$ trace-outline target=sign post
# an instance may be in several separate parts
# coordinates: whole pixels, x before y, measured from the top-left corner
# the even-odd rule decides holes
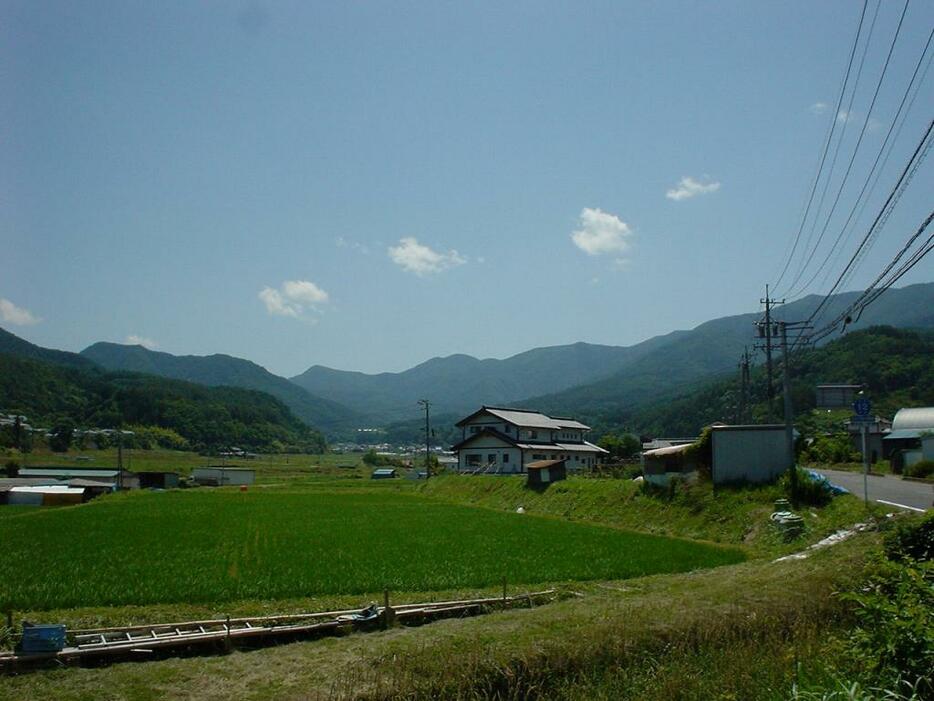
[[[860,423],[861,433],[861,442],[863,462],[864,480],[864,500],[868,507],[868,482],[869,464],[868,441],[868,428],[873,419],[871,415],[871,403],[869,399],[861,396],[853,404],[854,416],[852,421]]]

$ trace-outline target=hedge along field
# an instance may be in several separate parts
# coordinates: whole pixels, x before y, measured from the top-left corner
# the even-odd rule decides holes
[[[492,585],[507,577],[510,584],[593,579],[614,579],[716,566],[743,560],[743,553],[734,549],[545,518],[447,504],[400,492],[255,490],[243,493],[224,489],[121,494],[77,507],[39,510],[0,520],[0,609],[36,610],[82,606],[273,599],[324,594],[355,594],[390,589],[395,591],[467,588]]]

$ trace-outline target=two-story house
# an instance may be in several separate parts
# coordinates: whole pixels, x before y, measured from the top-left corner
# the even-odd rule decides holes
[[[549,416],[535,411],[485,406],[455,424],[462,429],[463,439],[451,448],[458,454],[458,470],[464,472],[523,473],[528,463],[540,460],[564,460],[567,468],[571,470],[593,467],[607,451],[584,440],[590,427],[573,419]]]

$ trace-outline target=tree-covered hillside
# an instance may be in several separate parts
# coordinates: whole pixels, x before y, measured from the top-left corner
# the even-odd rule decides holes
[[[284,378],[275,375],[251,361],[222,354],[206,356],[178,356],[163,352],[153,351],[138,345],[127,345],[100,342],[86,348],[79,357],[88,359],[108,370],[137,372],[212,386],[228,386],[261,391],[274,396],[288,406],[297,417],[310,425],[333,433],[335,430],[362,425],[363,421],[355,412],[333,401],[312,394]]]
[[[296,418],[282,402],[262,392],[230,387],[208,387],[186,382],[127,372],[108,373],[95,368],[83,369],[0,353],[0,411],[26,415],[32,425],[49,427],[62,424],[80,428],[114,428],[124,425],[156,426],[173,430],[187,440],[195,449],[209,449],[232,445],[257,450],[295,450],[319,452],[326,448],[323,436]]]
[[[654,405],[661,400],[685,395],[705,386],[711,379],[733,371],[744,347],[752,342],[755,322],[761,318],[760,312],[716,319],[705,323],[631,363],[619,371],[596,382],[579,386],[554,394],[523,400],[520,405],[554,415],[574,416],[596,426],[618,422],[619,417]],[[850,332],[882,324],[903,328],[934,328],[934,282],[889,290],[864,312],[858,321],[850,326]],[[812,295],[777,308],[773,316],[777,319],[807,319],[823,298]],[[830,319],[843,310],[857,297],[859,293],[849,292],[832,296],[827,304],[825,316]]]
[[[804,350],[795,355],[791,367],[793,408],[798,415],[810,412],[815,407],[815,386],[824,383],[867,384],[867,394],[872,401],[874,413],[891,418],[898,409],[907,406],[934,406],[934,334],[883,327],[873,327],[851,333],[820,348]],[[739,421],[740,387],[738,371],[673,399],[658,402],[609,419],[607,424],[646,435],[695,436],[703,426],[718,421],[729,423]],[[750,398],[745,420],[757,423],[768,420],[765,367],[757,366],[752,370]],[[775,383],[775,421],[783,420],[780,365],[776,362]]]

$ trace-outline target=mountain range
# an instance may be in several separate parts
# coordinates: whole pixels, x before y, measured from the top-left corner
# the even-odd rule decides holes
[[[357,428],[403,424],[418,420],[418,399],[431,399],[435,416],[447,418],[470,411],[483,404],[527,406],[557,415],[573,415],[605,425],[615,424],[618,417],[648,403],[683,394],[693,386],[734,370],[744,346],[754,344],[754,323],[761,318],[761,311],[713,319],[690,330],[675,331],[628,347],[581,343],[533,349],[505,359],[478,359],[464,354],[434,358],[402,372],[371,374],[334,369],[316,365],[290,380],[274,375],[253,362],[227,355],[177,356],[136,346],[95,342],[79,355],[40,348],[0,330],[0,351],[80,367],[95,366],[114,371],[132,371],[214,386],[232,386],[265,392],[282,401],[303,421],[325,431],[330,437],[350,437]],[[905,328],[934,328],[934,282],[887,290],[848,330],[882,324]],[[810,296],[777,308],[775,319],[797,320],[808,318],[822,298]],[[846,293],[830,298],[824,318],[831,319],[859,294]]]
[[[81,351],[80,357],[106,369],[142,373],[214,386],[232,386],[265,392],[282,401],[303,422],[330,433],[341,427],[360,425],[365,421],[364,417],[334,401],[313,395],[297,385],[248,360],[222,354],[206,356],[177,356],[163,352],[153,351],[139,345],[127,345],[105,342],[98,342]]]

